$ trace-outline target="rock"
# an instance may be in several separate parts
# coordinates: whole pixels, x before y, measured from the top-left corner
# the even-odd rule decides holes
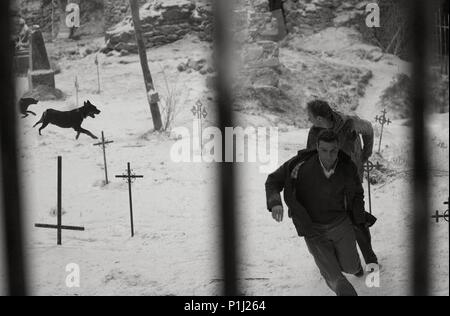
[[[130,55],[130,52],[128,50],[124,49],[120,51],[119,56],[122,57]]]
[[[384,56],[384,53],[380,50],[382,49],[378,49],[370,52],[368,56],[368,59],[376,62],[380,61]]]
[[[354,7],[358,10],[364,10],[364,12],[367,6],[370,2],[371,1],[363,1],[359,3]]]
[[[255,0],[253,4],[254,9],[258,12],[267,12],[269,9],[268,1],[266,0]]]
[[[266,68],[264,69],[260,69],[256,71],[256,72],[252,74],[251,79],[253,81],[253,85],[256,87],[263,86],[267,86],[278,87],[279,81],[279,75],[277,72],[270,68]]]
[[[143,34],[147,47],[156,47],[171,43],[181,39],[187,34],[191,32],[198,32],[199,39],[212,41],[212,21],[213,15],[208,6],[201,2],[195,4],[189,0],[167,0],[161,1],[157,0],[149,2],[140,8],[140,15]],[[107,30],[106,35],[107,46],[118,51],[125,49],[133,53],[137,52],[137,49],[133,48],[135,40],[131,16],[126,16],[121,22]]]
[[[187,69],[187,65],[184,63],[182,63],[177,66],[177,70],[180,72],[185,72]]]
[[[61,100],[65,98],[64,94],[61,90],[47,86],[38,85],[37,87],[36,87],[32,90],[25,93],[22,97],[23,98],[33,98],[37,99],[41,101],[57,100]]]
[[[307,11],[308,13],[317,11],[317,9],[318,9],[316,5],[312,3],[308,4],[307,4],[305,9],[306,13]]]
[[[253,45],[249,46],[244,50],[243,55],[243,59],[244,63],[247,67],[258,68],[273,67],[277,67],[280,65],[279,56],[279,47],[276,42],[268,41],[260,41]]]

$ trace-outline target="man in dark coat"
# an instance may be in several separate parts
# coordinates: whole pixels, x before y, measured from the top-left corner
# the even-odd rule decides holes
[[[310,150],[315,148],[318,136],[323,130],[333,130],[338,136],[340,149],[346,153],[350,157],[357,167],[360,180],[362,183],[364,175],[364,165],[368,160],[372,154],[374,141],[374,133],[371,123],[356,116],[348,116],[338,112],[333,111],[327,102],[320,100],[310,102],[307,106],[309,119],[314,126],[310,129],[308,137],[307,146]],[[371,234],[368,225],[355,225],[355,231],[358,244],[365,260],[366,264],[378,264],[378,259],[373,249]],[[368,218],[367,223],[371,225],[375,224],[376,218],[367,213]],[[364,147],[362,146],[361,139],[362,138]]]
[[[357,168],[348,155],[339,150],[338,135],[331,131],[325,130],[319,136],[315,150],[303,150],[267,178],[266,185],[267,207],[276,221],[281,222],[283,218],[283,208],[280,193],[284,190],[284,199],[299,236],[304,237],[309,250],[328,286],[339,296],[357,296],[356,291],[342,272],[363,277],[364,273],[356,246],[356,238],[352,224],[365,225],[366,221],[364,206],[364,192],[358,175]]]

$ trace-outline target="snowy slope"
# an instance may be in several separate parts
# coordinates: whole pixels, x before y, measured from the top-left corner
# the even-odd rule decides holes
[[[152,127],[137,56],[119,57],[101,57],[102,94],[96,94],[96,77],[93,55],[80,60],[62,62],[62,73],[56,76],[58,88],[70,95],[66,101],[46,102],[33,108],[40,115],[45,108],[74,109],[73,79],[78,74],[81,90],[81,100],[88,99],[103,111],[95,120],[88,118],[83,126],[98,136],[104,129],[107,139],[114,140],[107,150],[111,184],[104,187],[101,150],[93,145],[94,141],[83,134],[77,142],[74,131],[48,126],[41,138],[32,127],[37,118],[21,120],[21,153],[26,205],[27,252],[31,261],[30,268],[33,294],[41,295],[220,295],[220,277],[217,257],[219,253],[217,212],[216,165],[203,163],[173,163],[170,158],[170,150],[175,140],[165,133],[149,134]],[[240,265],[243,293],[249,295],[332,295],[321,278],[303,240],[297,237],[293,224],[287,218],[281,225],[274,222],[266,210],[264,186],[266,175],[259,172],[259,164],[237,164],[239,179],[239,239],[241,256]],[[409,195],[410,127],[397,120],[386,131],[382,155],[398,175],[373,188],[373,210],[379,221],[373,230],[374,245],[383,266],[380,289],[368,289],[363,279],[349,278],[361,295],[408,295],[408,267],[409,246],[408,239],[411,233]],[[178,73],[176,66],[190,57],[199,58],[207,56],[208,46],[189,39],[149,51],[150,66],[157,84],[163,81],[162,66],[170,80],[178,82],[184,88],[180,114],[174,125],[192,128],[191,108],[205,92],[205,78],[197,73]],[[434,168],[441,170],[433,175],[433,208],[443,209],[442,203],[448,196],[448,114],[432,116],[429,120],[433,138]],[[432,271],[435,276],[433,294],[448,295],[448,224],[432,224],[434,235]],[[56,223],[56,218],[52,213],[56,206],[56,158],[59,154],[63,156],[63,224],[86,226],[86,232],[63,232],[63,246],[56,247],[56,231],[34,228],[35,222]],[[289,128],[280,133],[279,164],[293,155],[306,144],[307,130]],[[130,238],[127,184],[113,176],[124,172],[127,162],[131,162],[134,171],[145,176],[133,184],[136,237]],[[71,263],[79,264],[81,271],[81,288],[68,288],[65,283],[66,266]]]

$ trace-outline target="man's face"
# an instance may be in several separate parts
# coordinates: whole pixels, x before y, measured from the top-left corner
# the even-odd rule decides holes
[[[325,168],[330,169],[333,167],[337,160],[338,156],[339,148],[338,143],[337,141],[329,143],[328,142],[320,141],[318,145],[318,151],[319,157],[321,161]]]
[[[314,127],[321,128],[326,128],[328,127],[326,119],[320,116],[314,116],[309,110],[308,112],[308,118]]]

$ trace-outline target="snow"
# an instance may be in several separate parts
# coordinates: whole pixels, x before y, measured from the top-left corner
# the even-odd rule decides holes
[[[220,255],[216,164],[171,162],[169,152],[175,141],[168,133],[151,133],[152,127],[138,56],[110,57],[100,56],[102,92],[96,95],[97,80],[93,55],[77,60],[62,60],[62,72],[56,76],[57,87],[69,95],[65,101],[50,101],[31,107],[39,116],[20,120],[21,156],[27,235],[26,244],[33,294],[40,295],[216,295],[221,293],[219,263]],[[247,295],[333,295],[321,277],[303,240],[297,237],[293,224],[287,218],[280,224],[274,222],[266,208],[264,185],[267,175],[260,173],[258,164],[236,163],[238,178],[238,238],[241,256],[239,263],[242,292]],[[348,277],[362,296],[408,295],[410,281],[409,266],[411,226],[410,184],[411,130],[404,121],[395,121],[385,131],[382,154],[399,175],[373,187],[373,210],[379,221],[372,230],[374,246],[382,265],[380,288],[367,288],[364,278]],[[206,58],[210,47],[189,36],[183,41],[148,51],[150,66],[159,93],[164,95],[164,74],[181,88],[180,114],[173,125],[192,128],[192,106],[207,93],[204,77],[197,73],[179,73],[176,69],[179,63],[190,58]],[[107,139],[115,142],[107,147],[108,168],[111,184],[104,186],[103,158],[100,148],[92,146],[96,142],[83,134],[77,142],[74,131],[48,126],[41,137],[32,126],[46,108],[67,110],[75,108],[74,76],[80,81],[80,101],[89,100],[103,112],[94,119],[88,118],[82,126],[98,136],[104,131]],[[432,174],[432,209],[444,210],[442,203],[448,196],[448,113],[428,117],[434,169],[442,170]],[[449,278],[448,223],[434,224],[430,218],[433,235],[431,271],[433,275],[433,295],[449,295]],[[52,213],[56,206],[56,158],[63,155],[63,225],[85,226],[86,232],[63,231],[63,246],[56,246],[56,230],[34,228],[35,223],[56,223],[56,218]],[[279,164],[290,158],[306,144],[307,130],[288,127],[280,131]],[[124,172],[128,161],[134,172],[145,176],[132,184],[136,237],[130,237],[127,183],[113,177]],[[375,74],[373,88],[363,102],[362,115],[372,115],[369,105],[376,104],[378,94],[393,74],[380,71],[380,78]],[[72,263],[80,265],[81,287],[72,289],[66,286],[66,266]],[[211,117],[208,124],[214,124],[214,110],[209,108]],[[24,91],[26,80],[19,81],[19,90]],[[0,270],[0,285],[5,280],[4,272]]]

